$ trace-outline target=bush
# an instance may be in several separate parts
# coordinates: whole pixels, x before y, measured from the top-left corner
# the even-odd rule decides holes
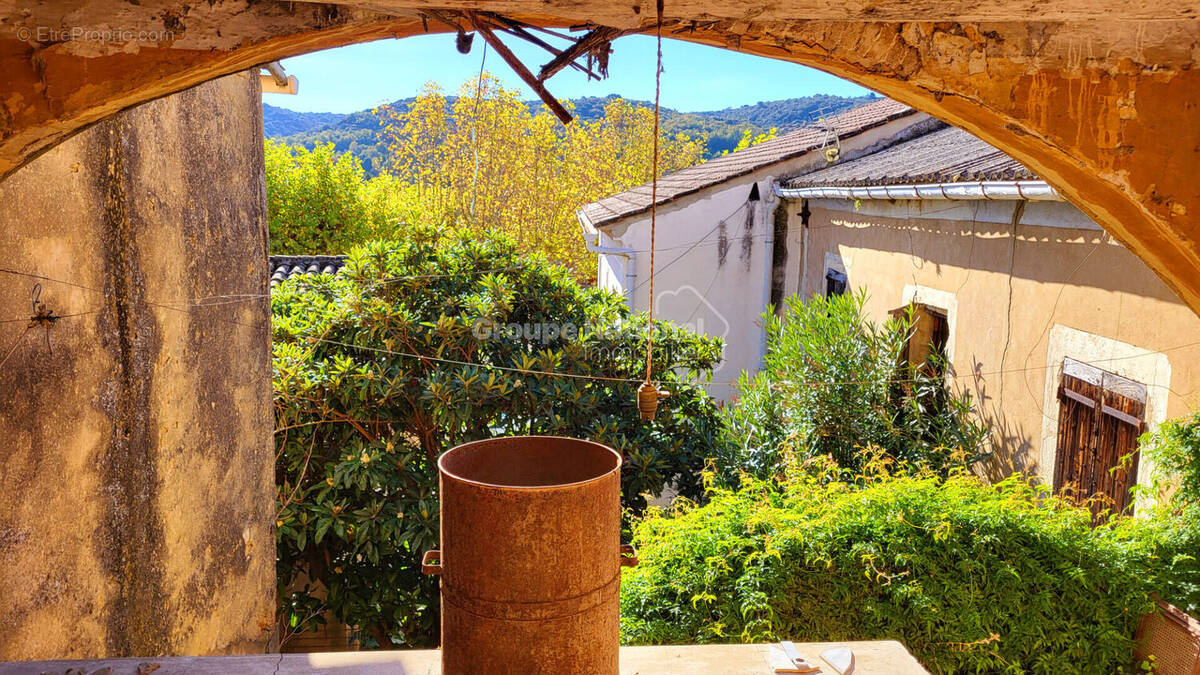
[[[692,380],[707,377],[720,357],[720,342],[667,324],[658,325],[655,343],[656,375],[672,393],[653,423],[640,422],[633,399],[644,367],[645,315],[630,316],[618,295],[579,286],[564,269],[520,252],[509,240],[483,236],[445,237],[414,227],[403,242],[378,242],[354,250],[339,275],[296,278],[277,288],[272,297],[279,509],[277,534],[279,582],[285,620],[298,627],[320,604],[310,592],[287,592],[302,577],[328,588],[324,602],[339,620],[364,629],[368,643],[426,645],[437,641],[437,580],[419,574],[420,554],[436,545],[438,533],[437,457],[462,442],[509,434],[565,435],[591,439],[614,447],[624,455],[623,504],[635,514],[670,481],[693,498],[702,494],[698,474],[714,442],[719,416],[713,400]],[[540,372],[571,373],[585,378],[551,377]]]
[[[854,484],[802,475],[781,486],[752,480],[740,491],[714,490],[707,505],[681,509],[671,516],[651,515],[634,528],[641,564],[625,573],[621,599],[623,641],[628,644],[878,639],[900,639],[930,669],[940,672],[1115,672],[1132,664],[1135,625],[1151,607],[1151,591],[1178,602],[1200,577],[1197,568],[1179,564],[1178,552],[1199,543],[1196,521],[1161,522],[1124,518],[1093,529],[1090,512],[1064,504],[1028,482],[1014,477],[990,487],[959,471],[944,480],[928,474],[864,479]]]
[[[1170,478],[1158,479],[1158,484],[1154,486],[1159,492],[1172,492],[1172,501],[1182,507],[1190,505],[1200,505],[1200,411],[1184,418],[1163,422],[1155,432],[1144,434],[1139,440],[1139,450],[1153,461],[1159,475]]]
[[[341,254],[371,237],[391,232],[396,226],[397,214],[391,206],[391,192],[397,189],[394,180],[382,179],[367,180],[359,159],[348,153],[335,158],[332,145],[318,145],[312,150],[280,144],[268,139],[265,143],[265,167],[271,252],[275,254]]]
[[[973,417],[970,393],[951,393],[942,376],[944,364],[932,363],[913,368],[901,362],[901,353],[911,332],[911,319],[892,319],[879,326],[866,319],[863,309],[865,294],[828,297],[815,296],[805,301],[796,296],[787,299],[782,318],[769,311],[764,317],[768,348],[763,369],[753,377],[743,374],[738,383],[738,404],[728,409],[728,437],[719,466],[723,479],[732,485],[741,471],[764,479],[778,469],[781,459],[790,451],[802,459],[826,455],[849,472],[861,471],[865,449],[878,448],[902,463],[921,464],[943,471],[951,466],[970,463],[983,456],[989,430]]]

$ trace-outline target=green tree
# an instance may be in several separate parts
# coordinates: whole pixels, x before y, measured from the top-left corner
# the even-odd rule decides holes
[[[451,102],[432,84],[406,109],[386,107],[379,110],[386,124],[381,136],[388,141],[392,174],[418,188],[422,203],[443,220],[478,233],[494,229],[512,234],[522,251],[544,253],[553,261],[568,267],[581,279],[590,279],[594,273],[594,257],[585,250],[574,213],[581,205],[649,181],[652,175],[654,127],[653,112],[617,98],[606,103],[602,118],[592,121],[578,120],[564,127],[546,110],[533,110],[518,97],[518,91],[503,88],[493,76],[484,76],[477,89],[475,80],[466,83]],[[661,133],[659,171],[665,173],[702,162],[704,141]]]
[[[329,254],[342,253],[371,236],[389,231],[392,215],[387,208],[390,202],[380,194],[385,183],[374,186],[368,184],[359,159],[348,153],[335,158],[332,145],[317,145],[312,151],[301,147],[293,147],[267,140],[265,144],[265,160],[270,247],[273,254]]]
[[[829,457],[849,472],[861,469],[866,449],[880,449],[896,461],[927,464],[938,469],[954,464],[969,463],[981,457],[987,443],[988,429],[974,417],[969,392],[953,393],[942,376],[944,364],[933,363],[913,369],[901,362],[901,353],[911,331],[911,319],[895,318],[881,324],[872,323],[864,314],[865,294],[787,299],[782,317],[766,312],[767,353],[763,369],[753,377],[743,374],[738,383],[739,404],[728,409],[727,454],[720,463],[726,480],[735,480],[738,472],[747,471],[761,477],[769,476],[787,453],[802,458]]]
[[[1156,483],[1153,487],[1163,494],[1170,493],[1173,501],[1181,507],[1192,505],[1200,507],[1200,412],[1189,416],[1164,422],[1153,432],[1145,434],[1139,439],[1139,450],[1154,462],[1156,469]]]
[[[1155,506],[1151,512],[1138,515],[1160,525],[1157,532],[1162,550],[1159,576],[1162,581],[1158,593],[1173,604],[1194,616],[1200,615],[1200,413],[1193,414],[1164,422],[1154,431],[1143,435],[1139,441],[1139,450],[1144,458],[1153,462],[1154,472],[1146,486],[1153,501],[1170,496],[1166,501]]]
[[[354,249],[339,275],[298,278],[282,285],[272,296],[277,439],[278,565],[282,609],[288,620],[300,623],[318,601],[297,586],[303,577],[328,589],[324,602],[338,619],[361,628],[377,645],[427,645],[437,640],[437,583],[419,574],[419,556],[438,542],[437,457],[447,449],[467,441],[509,434],[570,435],[614,446],[625,458],[622,479],[623,504],[635,513],[644,509],[646,496],[673,482],[685,496],[700,496],[699,471],[714,449],[720,417],[714,402],[695,381],[707,379],[720,357],[720,342],[659,322],[655,342],[656,375],[672,393],[655,422],[640,422],[633,399],[644,365],[645,315],[630,315],[619,296],[579,285],[566,270],[524,253],[508,238],[414,227],[399,242],[376,242]]]

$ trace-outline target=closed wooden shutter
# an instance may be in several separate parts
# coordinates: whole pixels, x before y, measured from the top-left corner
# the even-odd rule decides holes
[[[1093,512],[1098,514],[1107,507],[1118,513],[1131,505],[1131,487],[1136,484],[1138,463],[1137,440],[1144,428],[1146,391],[1144,385],[1071,359],[1065,359],[1058,394],[1059,408],[1056,462],[1054,480],[1055,489],[1082,502],[1088,500]]]

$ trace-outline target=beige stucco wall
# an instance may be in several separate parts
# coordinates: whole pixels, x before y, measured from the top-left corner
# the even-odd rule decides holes
[[[655,315],[725,339],[724,361],[715,372],[709,392],[724,401],[734,394],[733,386],[742,370],[755,371],[761,364],[763,341],[760,318],[769,298],[768,266],[771,260],[768,238],[774,211],[780,205],[772,190],[774,181],[827,165],[823,152],[811,152],[670,202],[658,209],[655,248]],[[649,307],[650,215],[643,213],[601,228],[600,246],[634,249],[633,309],[642,311]],[[918,113],[840,141],[842,158],[851,159],[928,117]],[[598,255],[598,285],[628,295],[626,268],[629,259],[618,255]],[[760,201],[747,202],[753,184],[758,183]]]
[[[1015,229],[1011,223],[1016,202],[949,202],[899,203],[813,200],[808,234],[809,252],[803,293],[823,292],[826,263],[836,255],[844,265],[851,290],[867,289],[869,315],[878,320],[913,298],[950,310],[951,346],[956,385],[972,392],[995,434],[999,452],[988,469],[994,476],[1020,471],[1050,479],[1053,475],[1056,384],[1065,355],[1147,384],[1149,425],[1194,410],[1200,393],[1200,346],[1177,348],[1198,341],[1200,320],[1141,262],[1067,203],[1030,204]],[[799,216],[789,222],[790,241],[799,246],[802,235]],[[789,294],[800,291],[798,275],[790,279]],[[1143,482],[1153,467],[1142,465],[1138,482]]]
[[[140,106],[95,125],[35,160],[0,184],[0,439],[0,660],[262,651],[272,624],[274,579],[272,433],[261,110],[258,78],[239,73]],[[43,275],[40,300],[62,317],[46,336],[41,328],[25,331],[35,279],[7,271]],[[192,307],[189,299],[214,296],[209,307]]]

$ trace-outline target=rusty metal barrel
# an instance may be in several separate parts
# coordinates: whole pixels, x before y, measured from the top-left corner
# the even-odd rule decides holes
[[[441,549],[425,553],[423,571],[441,575],[443,674],[450,675],[465,673],[618,673],[620,567],[636,564],[631,548],[620,546],[620,455],[611,448],[588,441],[559,437],[508,437],[468,443],[446,452],[439,460],[441,495]]]

